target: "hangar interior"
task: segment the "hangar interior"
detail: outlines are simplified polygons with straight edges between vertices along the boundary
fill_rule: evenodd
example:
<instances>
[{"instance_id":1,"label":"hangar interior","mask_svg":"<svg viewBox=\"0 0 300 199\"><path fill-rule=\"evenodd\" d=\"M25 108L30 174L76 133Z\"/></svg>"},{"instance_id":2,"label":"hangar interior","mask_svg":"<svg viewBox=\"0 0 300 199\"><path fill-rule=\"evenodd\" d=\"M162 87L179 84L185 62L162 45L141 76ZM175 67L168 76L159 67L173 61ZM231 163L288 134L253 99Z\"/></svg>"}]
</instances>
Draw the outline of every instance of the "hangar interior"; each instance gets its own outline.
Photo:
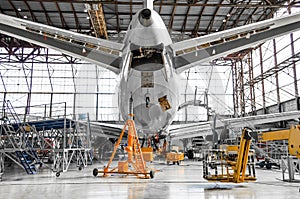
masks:
<instances>
[{"instance_id":1,"label":"hangar interior","mask_svg":"<svg viewBox=\"0 0 300 199\"><path fill-rule=\"evenodd\" d=\"M0 33L0 87L1 115L0 175L3 180L2 188L17 180L15 172L21 173L26 182L31 180L26 174L48 175L43 170L48 170L58 176L77 167L81 170L108 160L115 143L119 135L118 131L100 127L96 124L108 124L121 125L125 123L119 111L119 98L118 94L120 78L116 74L102 67L68 55L5 35ZM177 125L212 121L210 132L215 131L214 126L219 121L230 118L240 118L300 110L299 85L299 72L297 68L300 58L300 32L294 32L197 66L180 73L180 107L172 124ZM154 10L160 14L174 42L195 38L276 17L278 18L299 12L299 2L295 0L173 0L154 1ZM79 0L75 1L63 0L2 0L0 6L0 13L11 16L99 38L122 42L133 15L143 7L143 2L138 0ZM251 148L264 157L255 161L257 167L284 168L283 175L288 172L288 180L294 182L300 174L298 156L288 156L288 140L268 141L252 144ZM187 159L202 166L210 163L205 157L205 153L215 147L212 138L191 134L186 137L169 141L169 149L184 153ZM270 131L288 129L299 121L295 119L284 119L274 122L267 122L255 126L255 131ZM218 146L236 142L241 133L241 128L227 129L224 126L219 134ZM210 192L197 192L189 197L205 196L210 199L221 195ZM32 167L24 161L26 150L39 166ZM284 166L283 159L292 157L293 167ZM132 189L125 198L141 198L131 193ZM171 169L167 167L167 172L180 172L177 168ZM234 192L232 198L238 198L239 193ZM270 174L266 170L262 170L266 176ZM160 164L164 162L158 154ZM282 192L280 196L284 197L287 192ZM163 146L163 138L158 145ZM39 174L39 167L44 168ZM111 194L109 198L114 198Z\"/></svg>"}]
</instances>

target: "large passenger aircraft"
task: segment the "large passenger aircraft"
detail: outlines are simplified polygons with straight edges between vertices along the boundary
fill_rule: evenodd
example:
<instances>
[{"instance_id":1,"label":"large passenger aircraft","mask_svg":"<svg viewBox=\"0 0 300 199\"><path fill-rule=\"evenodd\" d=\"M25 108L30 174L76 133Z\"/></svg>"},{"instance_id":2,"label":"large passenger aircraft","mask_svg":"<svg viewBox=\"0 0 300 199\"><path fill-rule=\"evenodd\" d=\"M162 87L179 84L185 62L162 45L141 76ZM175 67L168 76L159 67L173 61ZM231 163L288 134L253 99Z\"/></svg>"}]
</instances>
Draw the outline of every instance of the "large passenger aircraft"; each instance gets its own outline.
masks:
<instances>
[{"instance_id":1,"label":"large passenger aircraft","mask_svg":"<svg viewBox=\"0 0 300 199\"><path fill-rule=\"evenodd\" d=\"M120 75L119 96L120 101L119 108L124 120L128 118L130 101L133 105L134 118L137 128L145 133L150 134L166 130L172 122L179 107L179 93L178 89L179 85L179 74L185 70L225 55L251 47L271 39L300 29L300 14L295 14L285 17L267 20L211 34L201 37L190 39L176 43L172 43L169 33L161 17L153 8L153 0L144 0L144 8L135 14L129 26L123 43L118 43L89 36L37 23L31 21L0 14L0 33L8 35L44 47L51 48L71 56L77 57L108 69Z\"/></svg>"}]
</instances>

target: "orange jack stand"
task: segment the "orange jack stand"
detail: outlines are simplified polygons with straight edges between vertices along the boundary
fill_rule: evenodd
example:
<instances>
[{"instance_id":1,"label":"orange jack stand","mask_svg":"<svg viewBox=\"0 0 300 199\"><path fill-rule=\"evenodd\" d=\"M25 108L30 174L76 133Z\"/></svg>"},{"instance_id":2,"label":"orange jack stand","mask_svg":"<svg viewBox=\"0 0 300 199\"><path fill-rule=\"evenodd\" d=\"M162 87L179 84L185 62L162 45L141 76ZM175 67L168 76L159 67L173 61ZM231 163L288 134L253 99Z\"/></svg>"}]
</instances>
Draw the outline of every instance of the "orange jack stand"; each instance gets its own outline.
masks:
<instances>
[{"instance_id":1,"label":"orange jack stand","mask_svg":"<svg viewBox=\"0 0 300 199\"><path fill-rule=\"evenodd\" d=\"M130 120L127 120L124 126L120 136L117 142L114 147L114 150L106 167L104 167L104 170L98 170L96 167L93 171L93 175L96 176L100 173L103 173L104 178L108 174L116 173L117 174L128 174L126 175L132 174L142 178L148 179L154 177L154 172L152 171L148 171L146 167L146 164L143 158L142 152L138 137L136 130L134 121L129 119ZM122 162L118 162L118 167L116 167L112 169L109 168L122 139L127 128L128 136L127 141L127 145L125 149L128 153L128 157L127 161ZM128 164L132 164L133 170L128 170Z\"/></svg>"}]
</instances>

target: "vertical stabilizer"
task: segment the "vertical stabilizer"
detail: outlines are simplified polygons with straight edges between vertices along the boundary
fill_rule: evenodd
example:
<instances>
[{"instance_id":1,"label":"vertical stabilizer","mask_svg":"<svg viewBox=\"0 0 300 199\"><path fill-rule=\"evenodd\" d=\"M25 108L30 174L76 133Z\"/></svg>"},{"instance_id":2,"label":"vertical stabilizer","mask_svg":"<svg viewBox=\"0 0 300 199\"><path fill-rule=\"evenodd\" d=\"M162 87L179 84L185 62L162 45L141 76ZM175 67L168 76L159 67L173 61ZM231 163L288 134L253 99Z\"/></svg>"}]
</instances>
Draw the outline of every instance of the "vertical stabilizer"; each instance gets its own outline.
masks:
<instances>
[{"instance_id":1,"label":"vertical stabilizer","mask_svg":"<svg viewBox=\"0 0 300 199\"><path fill-rule=\"evenodd\" d=\"M149 8L147 9L153 10L153 0L144 0L144 8Z\"/></svg>"}]
</instances>

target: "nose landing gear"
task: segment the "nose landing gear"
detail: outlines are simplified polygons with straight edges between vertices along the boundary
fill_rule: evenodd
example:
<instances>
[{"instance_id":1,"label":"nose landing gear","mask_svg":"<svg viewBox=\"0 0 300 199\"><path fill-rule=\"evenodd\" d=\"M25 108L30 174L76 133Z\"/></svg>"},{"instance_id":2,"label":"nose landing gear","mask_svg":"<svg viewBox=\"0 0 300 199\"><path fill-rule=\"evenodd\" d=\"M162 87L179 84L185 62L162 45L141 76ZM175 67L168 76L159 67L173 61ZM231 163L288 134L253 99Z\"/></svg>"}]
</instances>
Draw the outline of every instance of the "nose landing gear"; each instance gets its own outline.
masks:
<instances>
[{"instance_id":1,"label":"nose landing gear","mask_svg":"<svg viewBox=\"0 0 300 199\"><path fill-rule=\"evenodd\" d=\"M150 106L150 97L147 96L145 100L146 102L146 108L149 108Z\"/></svg>"}]
</instances>

